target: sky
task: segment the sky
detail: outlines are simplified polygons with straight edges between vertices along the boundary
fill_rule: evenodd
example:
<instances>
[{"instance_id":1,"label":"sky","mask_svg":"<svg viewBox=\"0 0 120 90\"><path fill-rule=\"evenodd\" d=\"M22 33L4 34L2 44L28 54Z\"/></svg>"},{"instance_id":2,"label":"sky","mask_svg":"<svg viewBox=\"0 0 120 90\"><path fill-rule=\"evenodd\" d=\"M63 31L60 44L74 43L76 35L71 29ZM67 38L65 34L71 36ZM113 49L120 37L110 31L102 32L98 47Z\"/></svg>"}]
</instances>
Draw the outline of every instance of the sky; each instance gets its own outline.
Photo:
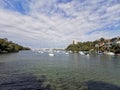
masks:
<instances>
[{"instance_id":1,"label":"sky","mask_svg":"<svg viewBox=\"0 0 120 90\"><path fill-rule=\"evenodd\" d=\"M25 46L36 48L64 48L68 46L74 40L81 42L86 41L92 41L98 39L102 37L106 38L110 38L120 36L120 0L0 0L0 38L7 38L12 41Z\"/></svg>"}]
</instances>

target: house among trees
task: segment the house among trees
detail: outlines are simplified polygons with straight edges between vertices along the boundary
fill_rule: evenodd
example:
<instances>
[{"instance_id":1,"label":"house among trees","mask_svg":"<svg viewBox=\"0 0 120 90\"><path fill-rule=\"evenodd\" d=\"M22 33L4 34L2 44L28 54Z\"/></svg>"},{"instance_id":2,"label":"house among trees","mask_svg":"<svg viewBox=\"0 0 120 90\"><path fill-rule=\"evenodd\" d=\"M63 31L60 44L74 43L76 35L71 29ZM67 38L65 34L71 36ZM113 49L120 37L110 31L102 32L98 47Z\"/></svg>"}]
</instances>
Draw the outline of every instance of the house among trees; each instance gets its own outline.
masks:
<instances>
[{"instance_id":1,"label":"house among trees","mask_svg":"<svg viewBox=\"0 0 120 90\"><path fill-rule=\"evenodd\" d=\"M120 44L120 40L115 43Z\"/></svg>"},{"instance_id":2,"label":"house among trees","mask_svg":"<svg viewBox=\"0 0 120 90\"><path fill-rule=\"evenodd\" d=\"M101 52L114 52L115 54L119 54L120 52L120 37L114 37L116 38L109 39L101 38L98 40L92 41L82 42L78 42L74 40L72 44L69 45L66 49L66 50L75 52L84 51L91 51L91 50L96 52L97 51L99 50Z\"/></svg>"},{"instance_id":3,"label":"house among trees","mask_svg":"<svg viewBox=\"0 0 120 90\"><path fill-rule=\"evenodd\" d=\"M73 44L77 45L79 43L77 41L73 40Z\"/></svg>"}]
</instances>

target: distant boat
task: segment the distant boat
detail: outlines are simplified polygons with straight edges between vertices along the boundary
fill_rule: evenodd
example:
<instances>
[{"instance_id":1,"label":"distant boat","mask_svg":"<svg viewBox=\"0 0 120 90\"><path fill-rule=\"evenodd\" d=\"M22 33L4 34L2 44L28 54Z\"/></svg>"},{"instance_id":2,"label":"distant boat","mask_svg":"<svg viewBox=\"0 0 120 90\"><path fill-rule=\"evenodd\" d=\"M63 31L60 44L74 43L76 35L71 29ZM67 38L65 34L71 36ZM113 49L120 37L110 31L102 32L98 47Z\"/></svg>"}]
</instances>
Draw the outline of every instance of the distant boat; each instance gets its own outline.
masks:
<instances>
[{"instance_id":1,"label":"distant boat","mask_svg":"<svg viewBox=\"0 0 120 90\"><path fill-rule=\"evenodd\" d=\"M38 53L45 53L42 51L38 51Z\"/></svg>"},{"instance_id":2,"label":"distant boat","mask_svg":"<svg viewBox=\"0 0 120 90\"><path fill-rule=\"evenodd\" d=\"M106 52L107 55L116 55L112 52Z\"/></svg>"},{"instance_id":3,"label":"distant boat","mask_svg":"<svg viewBox=\"0 0 120 90\"><path fill-rule=\"evenodd\" d=\"M80 51L79 54L81 55L85 55L84 52Z\"/></svg>"},{"instance_id":4,"label":"distant boat","mask_svg":"<svg viewBox=\"0 0 120 90\"><path fill-rule=\"evenodd\" d=\"M60 53L60 51L55 51L58 53Z\"/></svg>"},{"instance_id":5,"label":"distant boat","mask_svg":"<svg viewBox=\"0 0 120 90\"><path fill-rule=\"evenodd\" d=\"M68 55L70 53L66 52L65 54Z\"/></svg>"},{"instance_id":6,"label":"distant boat","mask_svg":"<svg viewBox=\"0 0 120 90\"><path fill-rule=\"evenodd\" d=\"M49 56L55 56L55 54L51 53L49 53Z\"/></svg>"},{"instance_id":7,"label":"distant boat","mask_svg":"<svg viewBox=\"0 0 120 90\"><path fill-rule=\"evenodd\" d=\"M97 52L96 53L96 54L101 55L104 53L100 51L99 51Z\"/></svg>"},{"instance_id":8,"label":"distant boat","mask_svg":"<svg viewBox=\"0 0 120 90\"><path fill-rule=\"evenodd\" d=\"M89 57L90 55L89 54L85 55Z\"/></svg>"}]
</instances>

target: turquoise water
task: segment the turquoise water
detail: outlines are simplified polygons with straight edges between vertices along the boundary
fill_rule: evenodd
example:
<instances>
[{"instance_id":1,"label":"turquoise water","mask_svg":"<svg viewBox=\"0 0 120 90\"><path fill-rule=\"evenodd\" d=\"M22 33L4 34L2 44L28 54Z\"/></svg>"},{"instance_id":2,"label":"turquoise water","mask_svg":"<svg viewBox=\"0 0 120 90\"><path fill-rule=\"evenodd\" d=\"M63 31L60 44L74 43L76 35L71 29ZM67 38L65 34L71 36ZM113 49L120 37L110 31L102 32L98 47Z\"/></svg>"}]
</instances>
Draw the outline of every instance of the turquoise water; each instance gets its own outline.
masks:
<instances>
[{"instance_id":1,"label":"turquoise water","mask_svg":"<svg viewBox=\"0 0 120 90\"><path fill-rule=\"evenodd\" d=\"M88 82L96 83L100 84L96 86L104 87L100 85L104 85L111 86L113 85L114 89L102 89L105 90L120 90L120 60L120 56L116 56L98 55L90 55L90 57L85 56L81 56L80 54L75 53L71 53L68 55L67 55L63 53L55 53L55 56L53 57L48 56L48 53L37 53L30 51L22 51L18 53L5 54L1 54L0 57L0 90L23 90L26 88L28 88L28 90L48 90L51 88L55 90L83 90L77 88L81 88L81 83ZM95 90L103 90L101 89L92 89ZM115 89L116 87L119 88L119 89ZM42 79L43 81L39 81ZM47 89L44 88L47 87Z\"/></svg>"}]
</instances>

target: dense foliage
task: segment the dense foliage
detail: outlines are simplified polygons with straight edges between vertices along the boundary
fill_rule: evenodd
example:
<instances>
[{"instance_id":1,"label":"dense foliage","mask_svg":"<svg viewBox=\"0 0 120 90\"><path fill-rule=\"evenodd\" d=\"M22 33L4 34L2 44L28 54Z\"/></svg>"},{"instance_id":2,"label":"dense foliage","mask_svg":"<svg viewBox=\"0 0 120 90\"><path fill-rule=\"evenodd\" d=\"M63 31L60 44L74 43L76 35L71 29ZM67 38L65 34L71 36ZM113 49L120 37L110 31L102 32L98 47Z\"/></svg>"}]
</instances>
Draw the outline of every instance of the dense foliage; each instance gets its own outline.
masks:
<instances>
[{"instance_id":1,"label":"dense foliage","mask_svg":"<svg viewBox=\"0 0 120 90\"><path fill-rule=\"evenodd\" d=\"M112 51L116 53L114 54L120 54L120 45L118 44L114 44L116 45L112 45L111 50Z\"/></svg>"},{"instance_id":2,"label":"dense foliage","mask_svg":"<svg viewBox=\"0 0 120 90\"><path fill-rule=\"evenodd\" d=\"M66 50L75 52L84 51L88 51L92 49L93 47L94 49L94 43L90 42L85 42L81 43L83 42L78 42L78 44L70 44L67 48Z\"/></svg>"},{"instance_id":3,"label":"dense foliage","mask_svg":"<svg viewBox=\"0 0 120 90\"><path fill-rule=\"evenodd\" d=\"M12 42L13 41L7 41L9 40L5 38L3 39L0 38L0 53L4 53L13 52L17 52L21 50L29 50L29 48L25 47L22 46Z\"/></svg>"},{"instance_id":4,"label":"dense foliage","mask_svg":"<svg viewBox=\"0 0 120 90\"><path fill-rule=\"evenodd\" d=\"M101 51L99 52L111 51L115 53L120 53L120 42L118 45L117 42L120 41L120 40L119 36L118 38L107 39L101 38L98 40L93 41L81 42L77 42L77 44L73 44L75 43L69 45L66 49L68 51L76 52L83 51Z\"/></svg>"}]
</instances>

